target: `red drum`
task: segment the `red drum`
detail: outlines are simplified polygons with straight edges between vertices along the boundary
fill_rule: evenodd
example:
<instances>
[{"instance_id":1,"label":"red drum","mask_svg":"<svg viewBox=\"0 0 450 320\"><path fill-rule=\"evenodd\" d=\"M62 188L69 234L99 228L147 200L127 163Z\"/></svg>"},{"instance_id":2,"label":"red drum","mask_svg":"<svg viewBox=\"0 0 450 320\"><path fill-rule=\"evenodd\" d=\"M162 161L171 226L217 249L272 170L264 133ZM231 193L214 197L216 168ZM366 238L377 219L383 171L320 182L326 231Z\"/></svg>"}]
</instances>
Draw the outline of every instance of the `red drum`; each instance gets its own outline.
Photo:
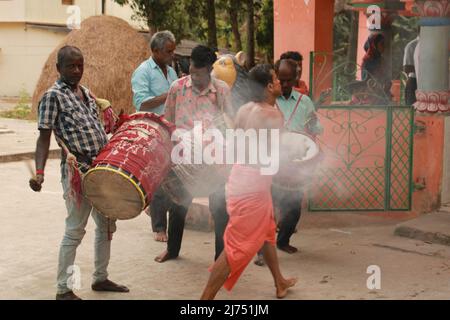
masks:
<instances>
[{"instance_id":1,"label":"red drum","mask_svg":"<svg viewBox=\"0 0 450 320\"><path fill-rule=\"evenodd\" d=\"M93 163L93 167L88 171L83 180L83 190L86 197L100 213L110 218L124 220L136 217L147 207L154 193L168 173L171 163L171 152L172 148L171 135L175 127L161 116L151 113L137 113L128 117L112 137L108 144L101 151Z\"/></svg>"},{"instance_id":2,"label":"red drum","mask_svg":"<svg viewBox=\"0 0 450 320\"><path fill-rule=\"evenodd\" d=\"M280 165L279 172L273 177L273 183L276 187L289 190L303 190L307 189L311 183L315 174L318 165L323 157L322 153L319 147L310 136L299 132L289 131L283 133L281 136L280 153Z\"/></svg>"}]
</instances>

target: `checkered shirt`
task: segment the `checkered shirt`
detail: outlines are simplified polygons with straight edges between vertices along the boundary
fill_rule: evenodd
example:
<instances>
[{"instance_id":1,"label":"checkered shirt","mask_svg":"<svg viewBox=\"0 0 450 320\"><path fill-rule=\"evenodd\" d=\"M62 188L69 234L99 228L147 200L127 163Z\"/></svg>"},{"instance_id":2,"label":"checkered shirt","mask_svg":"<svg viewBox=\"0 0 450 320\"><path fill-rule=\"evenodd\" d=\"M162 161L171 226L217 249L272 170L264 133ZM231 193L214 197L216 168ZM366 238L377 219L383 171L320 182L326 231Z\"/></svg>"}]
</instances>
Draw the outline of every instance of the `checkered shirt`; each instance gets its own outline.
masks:
<instances>
[{"instance_id":1,"label":"checkered shirt","mask_svg":"<svg viewBox=\"0 0 450 320\"><path fill-rule=\"evenodd\" d=\"M95 101L91 96L88 89L80 85L80 87L89 102L83 102L70 88L70 87L59 79L43 96L39 104L38 111L38 129L52 129L56 137L60 139L77 158L81 171L86 172L89 168L90 164L107 142L107 136L100 121Z\"/></svg>"}]
</instances>

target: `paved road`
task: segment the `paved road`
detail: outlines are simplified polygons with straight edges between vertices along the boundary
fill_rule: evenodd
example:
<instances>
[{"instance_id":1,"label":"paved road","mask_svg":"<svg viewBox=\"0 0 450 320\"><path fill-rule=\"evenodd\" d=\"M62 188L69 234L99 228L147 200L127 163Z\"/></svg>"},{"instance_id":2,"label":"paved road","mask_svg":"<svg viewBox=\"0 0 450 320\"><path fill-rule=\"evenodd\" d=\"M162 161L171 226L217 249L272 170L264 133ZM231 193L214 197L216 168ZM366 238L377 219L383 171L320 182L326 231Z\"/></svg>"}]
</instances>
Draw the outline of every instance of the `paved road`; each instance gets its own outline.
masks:
<instances>
[{"instance_id":1,"label":"paved road","mask_svg":"<svg viewBox=\"0 0 450 320\"><path fill-rule=\"evenodd\" d=\"M0 116L0 158L11 155L34 152L36 145L36 141L39 134L36 121L1 118ZM50 149L55 150L59 148L52 134L52 139Z\"/></svg>"},{"instance_id":2,"label":"paved road","mask_svg":"<svg viewBox=\"0 0 450 320\"><path fill-rule=\"evenodd\" d=\"M287 298L294 299L450 299L450 251L447 247L394 236L395 222L353 214L316 214L304 215L298 232L293 238L293 245L300 247L300 252L293 255L278 252L283 272L289 276L298 276L300 281ZM2 220L0 227L0 299L53 299L55 292L55 279L58 247L63 233L65 210L59 179L59 160L48 160L44 190L41 194L34 193L27 188L28 173L23 162L7 163L0 164L0 209ZM132 291L128 294L99 294L90 290L90 281L93 268L93 246L94 224L90 220L85 238L79 249L76 262L82 271L82 289L77 293L85 299L198 299L208 277L208 268L212 262L214 247L214 234L186 230L180 259L162 264L154 263L153 258L164 249L164 244L153 242L148 216L142 215L133 220L119 222L113 243L112 261L110 267L111 279L128 285ZM222 290L217 296L222 299L275 299L272 280L268 269L250 264L232 293ZM366 285L369 276L366 272L369 265L378 265L381 269L381 290L369 290Z\"/></svg>"}]
</instances>

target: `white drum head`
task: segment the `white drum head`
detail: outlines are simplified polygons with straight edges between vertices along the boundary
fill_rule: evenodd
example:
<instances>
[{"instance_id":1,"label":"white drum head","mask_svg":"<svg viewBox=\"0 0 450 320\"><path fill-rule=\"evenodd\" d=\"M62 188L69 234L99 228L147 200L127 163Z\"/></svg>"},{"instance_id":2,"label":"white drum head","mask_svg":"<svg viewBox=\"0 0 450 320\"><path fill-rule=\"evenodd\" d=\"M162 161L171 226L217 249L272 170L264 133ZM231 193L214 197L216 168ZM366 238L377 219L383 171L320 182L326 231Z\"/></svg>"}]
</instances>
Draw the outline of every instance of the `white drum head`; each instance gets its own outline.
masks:
<instances>
[{"instance_id":1,"label":"white drum head","mask_svg":"<svg viewBox=\"0 0 450 320\"><path fill-rule=\"evenodd\" d=\"M308 136L300 133L294 132L284 132L281 136L280 152L282 159L290 162L297 163L310 160L314 158L319 154L320 150L318 145Z\"/></svg>"},{"instance_id":2,"label":"white drum head","mask_svg":"<svg viewBox=\"0 0 450 320\"><path fill-rule=\"evenodd\" d=\"M132 183L130 179L116 172L107 170L100 170L94 168L87 173L83 180L83 190L86 197L97 211L108 218L122 220L128 220L136 217L143 211L143 204L142 197L137 187Z\"/></svg>"}]
</instances>

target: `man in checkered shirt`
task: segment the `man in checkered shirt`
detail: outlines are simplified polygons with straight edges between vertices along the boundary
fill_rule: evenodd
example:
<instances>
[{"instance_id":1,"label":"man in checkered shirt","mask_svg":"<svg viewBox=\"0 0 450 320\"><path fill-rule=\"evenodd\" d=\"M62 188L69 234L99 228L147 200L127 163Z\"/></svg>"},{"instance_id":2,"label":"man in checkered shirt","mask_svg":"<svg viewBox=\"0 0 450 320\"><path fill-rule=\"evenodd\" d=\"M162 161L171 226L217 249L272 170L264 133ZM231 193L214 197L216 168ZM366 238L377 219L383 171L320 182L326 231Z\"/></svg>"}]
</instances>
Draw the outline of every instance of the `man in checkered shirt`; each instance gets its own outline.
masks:
<instances>
[{"instance_id":1,"label":"man in checkered shirt","mask_svg":"<svg viewBox=\"0 0 450 320\"><path fill-rule=\"evenodd\" d=\"M86 172L94 159L107 142L107 136L99 120L95 101L90 94L89 90L79 84L83 74L84 60L82 53L77 47L65 46L59 50L58 55L57 68L61 78L43 95L38 108L38 128L40 132L36 148L36 177L30 180L30 187L35 191L40 191L44 180L44 170L49 151L50 141L52 130L60 142L68 148L69 152L75 156L81 171ZM74 264L77 249L85 233L85 229L89 216L92 211L92 216L97 226L95 240L95 271L93 277L92 290L99 291L128 292L128 288L117 284L108 279L107 267L110 259L111 243L108 235L116 230L115 221L109 220L94 209L84 197L79 205L75 200L69 197L70 183L68 176L69 165L66 160L67 155L63 155L61 165L62 182L68 214L65 221L65 233L60 247L57 280L56 300L81 300L73 292L68 284L68 280L71 275L70 270Z\"/></svg>"}]
</instances>

